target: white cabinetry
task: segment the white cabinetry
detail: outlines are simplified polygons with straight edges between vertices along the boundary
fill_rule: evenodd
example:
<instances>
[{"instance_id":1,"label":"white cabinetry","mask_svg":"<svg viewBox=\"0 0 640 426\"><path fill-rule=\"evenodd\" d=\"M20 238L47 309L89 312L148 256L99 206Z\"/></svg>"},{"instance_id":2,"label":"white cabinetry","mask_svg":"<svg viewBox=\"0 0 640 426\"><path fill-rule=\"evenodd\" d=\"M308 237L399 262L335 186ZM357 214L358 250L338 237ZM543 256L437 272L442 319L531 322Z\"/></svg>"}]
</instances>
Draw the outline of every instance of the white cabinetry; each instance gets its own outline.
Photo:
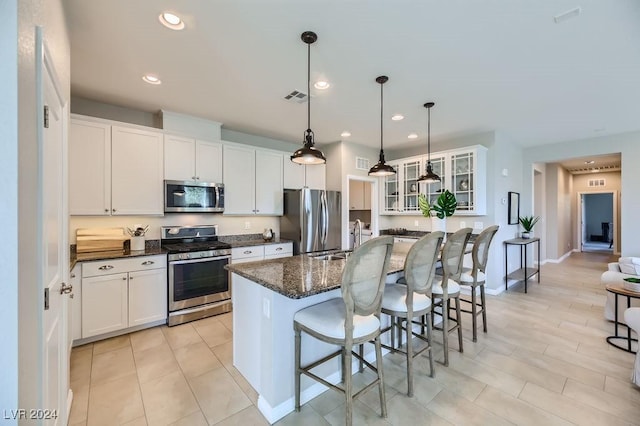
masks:
<instances>
[{"instance_id":1,"label":"white cabinetry","mask_svg":"<svg viewBox=\"0 0 640 426\"><path fill-rule=\"evenodd\" d=\"M283 243L233 248L232 253L231 263L242 263L286 257L291 257L293 254L293 245L290 241L286 243Z\"/></svg>"},{"instance_id":2,"label":"white cabinetry","mask_svg":"<svg viewBox=\"0 0 640 426\"><path fill-rule=\"evenodd\" d=\"M284 188L289 189L300 189L306 186L311 189L326 189L326 164L316 165L303 165L291 162L286 154L284 156Z\"/></svg>"},{"instance_id":3,"label":"white cabinetry","mask_svg":"<svg viewBox=\"0 0 640 426\"><path fill-rule=\"evenodd\" d=\"M486 215L486 148L478 145L467 148L432 153L431 160L433 171L441 177L441 182L430 184L420 183L416 181L420 175L426 172L427 156L412 157L389 162L397 171L396 175L383 178L381 201L381 214L421 214L417 203L419 193L426 194L431 204L435 203L439 195L445 190L451 191L456 197L458 204L455 215Z\"/></svg>"},{"instance_id":4,"label":"white cabinetry","mask_svg":"<svg viewBox=\"0 0 640 426\"><path fill-rule=\"evenodd\" d=\"M69 141L69 214L74 215L109 215L111 210L111 126L106 124L82 121L77 119L72 119L70 124Z\"/></svg>"},{"instance_id":5,"label":"white cabinetry","mask_svg":"<svg viewBox=\"0 0 640 426\"><path fill-rule=\"evenodd\" d=\"M166 255L156 255L131 258L89 262L82 263L82 306L81 335L83 339L128 328L165 320L167 316L167 292Z\"/></svg>"},{"instance_id":6,"label":"white cabinetry","mask_svg":"<svg viewBox=\"0 0 640 426\"><path fill-rule=\"evenodd\" d=\"M163 201L163 137L162 133L123 127L112 126L112 215L160 215L164 214Z\"/></svg>"},{"instance_id":7,"label":"white cabinetry","mask_svg":"<svg viewBox=\"0 0 640 426\"><path fill-rule=\"evenodd\" d=\"M71 124L69 138L69 211L71 215L163 215L163 135L159 132L141 129L116 126L100 121L84 120L73 118Z\"/></svg>"},{"instance_id":8,"label":"white cabinetry","mask_svg":"<svg viewBox=\"0 0 640 426\"><path fill-rule=\"evenodd\" d=\"M190 180L208 182L222 183L222 143L194 139L171 135L165 135L164 142L164 179L171 180L182 180L186 181Z\"/></svg>"},{"instance_id":9,"label":"white cabinetry","mask_svg":"<svg viewBox=\"0 0 640 426\"><path fill-rule=\"evenodd\" d=\"M225 184L225 215L282 215L283 209L283 153L272 151L261 150L224 143L224 153L223 180Z\"/></svg>"}]
</instances>

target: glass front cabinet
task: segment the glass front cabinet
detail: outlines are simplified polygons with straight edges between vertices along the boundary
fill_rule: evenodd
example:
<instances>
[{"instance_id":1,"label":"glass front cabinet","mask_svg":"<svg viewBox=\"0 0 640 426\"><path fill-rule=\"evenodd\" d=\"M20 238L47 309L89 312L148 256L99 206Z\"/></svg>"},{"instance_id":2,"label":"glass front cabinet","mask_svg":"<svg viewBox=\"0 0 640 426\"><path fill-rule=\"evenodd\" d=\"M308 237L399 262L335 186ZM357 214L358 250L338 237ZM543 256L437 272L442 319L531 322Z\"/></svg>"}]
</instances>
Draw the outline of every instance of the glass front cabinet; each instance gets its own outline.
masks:
<instances>
[{"instance_id":1,"label":"glass front cabinet","mask_svg":"<svg viewBox=\"0 0 640 426\"><path fill-rule=\"evenodd\" d=\"M445 190L451 191L456 197L458 205L455 215L486 215L486 159L487 147L478 145L466 148L432 153L431 160L433 171L441 177L441 182L431 184L419 183L416 179L426 171L427 163L427 156L412 157L388 162L397 171L396 175L383 178L381 201L381 214L392 215L421 215L418 205L418 194L425 193L431 204L435 203L439 195Z\"/></svg>"}]
</instances>

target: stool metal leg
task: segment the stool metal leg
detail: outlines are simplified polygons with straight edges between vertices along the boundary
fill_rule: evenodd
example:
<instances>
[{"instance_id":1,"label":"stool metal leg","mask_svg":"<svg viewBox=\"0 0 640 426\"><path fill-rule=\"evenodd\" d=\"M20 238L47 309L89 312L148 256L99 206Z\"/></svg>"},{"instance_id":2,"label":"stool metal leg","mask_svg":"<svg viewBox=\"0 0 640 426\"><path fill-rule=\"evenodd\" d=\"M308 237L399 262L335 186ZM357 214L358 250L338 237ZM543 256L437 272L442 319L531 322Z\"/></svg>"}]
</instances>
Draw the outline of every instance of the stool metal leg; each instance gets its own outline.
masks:
<instances>
[{"instance_id":1,"label":"stool metal leg","mask_svg":"<svg viewBox=\"0 0 640 426\"><path fill-rule=\"evenodd\" d=\"M477 302L476 289L475 285L471 285L471 293L472 315L472 320L473 338L473 342L477 342Z\"/></svg>"},{"instance_id":2,"label":"stool metal leg","mask_svg":"<svg viewBox=\"0 0 640 426\"><path fill-rule=\"evenodd\" d=\"M442 322L443 337L444 359L444 365L447 366L449 365L448 358L448 339L449 329L448 331L449 326L448 322L449 300L447 299L443 299L442 304L442 316L441 314Z\"/></svg>"},{"instance_id":3,"label":"stool metal leg","mask_svg":"<svg viewBox=\"0 0 640 426\"><path fill-rule=\"evenodd\" d=\"M300 396L301 388L300 390L301 375L300 371L301 353L301 331L296 328L295 331L295 394L295 410L299 412L300 410Z\"/></svg>"},{"instance_id":4,"label":"stool metal leg","mask_svg":"<svg viewBox=\"0 0 640 426\"><path fill-rule=\"evenodd\" d=\"M352 384L352 346L345 346L343 368L344 384L346 404L346 426L352 426L353 393Z\"/></svg>"},{"instance_id":5,"label":"stool metal leg","mask_svg":"<svg viewBox=\"0 0 640 426\"><path fill-rule=\"evenodd\" d=\"M463 342L462 333L461 316L460 299L459 294L455 299L455 308L457 317L456 318L459 346L459 352L463 353Z\"/></svg>"},{"instance_id":6,"label":"stool metal leg","mask_svg":"<svg viewBox=\"0 0 640 426\"><path fill-rule=\"evenodd\" d=\"M482 309L483 330L486 334L487 333L487 329L486 308L486 304L485 291L484 284L480 284L480 290Z\"/></svg>"},{"instance_id":7,"label":"stool metal leg","mask_svg":"<svg viewBox=\"0 0 640 426\"><path fill-rule=\"evenodd\" d=\"M381 349L380 336L378 335L374 340L376 355L376 364L377 372L379 380L379 390L381 409L381 414L383 418L387 418L386 398L384 386L383 373L383 362Z\"/></svg>"},{"instance_id":8,"label":"stool metal leg","mask_svg":"<svg viewBox=\"0 0 640 426\"><path fill-rule=\"evenodd\" d=\"M424 319L426 323L427 334L427 338L429 342L428 354L429 354L430 373L430 377L435 377L435 371L433 357L433 350L432 329L431 318L428 318L428 316L432 316L432 314L425 314ZM424 329L424 324L423 327Z\"/></svg>"},{"instance_id":9,"label":"stool metal leg","mask_svg":"<svg viewBox=\"0 0 640 426\"><path fill-rule=\"evenodd\" d=\"M407 369L407 374L408 390L407 395L412 398L413 395L413 371L412 367L413 357L412 331L412 323L411 318L407 318L406 325L406 347Z\"/></svg>"}]
</instances>

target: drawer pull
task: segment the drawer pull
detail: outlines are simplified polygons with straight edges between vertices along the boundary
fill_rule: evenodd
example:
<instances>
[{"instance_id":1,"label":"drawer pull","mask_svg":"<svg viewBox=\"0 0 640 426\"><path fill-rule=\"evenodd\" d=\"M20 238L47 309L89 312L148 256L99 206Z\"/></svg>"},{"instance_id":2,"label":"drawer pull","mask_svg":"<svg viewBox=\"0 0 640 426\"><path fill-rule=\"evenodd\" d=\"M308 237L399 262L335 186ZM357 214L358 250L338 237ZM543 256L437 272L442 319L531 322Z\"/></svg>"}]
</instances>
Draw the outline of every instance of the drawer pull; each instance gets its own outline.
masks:
<instances>
[{"instance_id":1,"label":"drawer pull","mask_svg":"<svg viewBox=\"0 0 640 426\"><path fill-rule=\"evenodd\" d=\"M152 261L148 260L148 261L141 262L143 263L141 264L145 266L152 265L156 262Z\"/></svg>"},{"instance_id":2,"label":"drawer pull","mask_svg":"<svg viewBox=\"0 0 640 426\"><path fill-rule=\"evenodd\" d=\"M253 252L250 250L246 250L242 253L245 254L250 254Z\"/></svg>"},{"instance_id":3,"label":"drawer pull","mask_svg":"<svg viewBox=\"0 0 640 426\"><path fill-rule=\"evenodd\" d=\"M110 265L104 265L98 268L98 269L103 271L110 270L114 268L114 266Z\"/></svg>"},{"instance_id":4,"label":"drawer pull","mask_svg":"<svg viewBox=\"0 0 640 426\"><path fill-rule=\"evenodd\" d=\"M284 249L282 247L278 247L277 249L276 247L276 251L280 251Z\"/></svg>"},{"instance_id":5,"label":"drawer pull","mask_svg":"<svg viewBox=\"0 0 640 426\"><path fill-rule=\"evenodd\" d=\"M126 281L127 279L127 277L123 277L122 280Z\"/></svg>"}]
</instances>

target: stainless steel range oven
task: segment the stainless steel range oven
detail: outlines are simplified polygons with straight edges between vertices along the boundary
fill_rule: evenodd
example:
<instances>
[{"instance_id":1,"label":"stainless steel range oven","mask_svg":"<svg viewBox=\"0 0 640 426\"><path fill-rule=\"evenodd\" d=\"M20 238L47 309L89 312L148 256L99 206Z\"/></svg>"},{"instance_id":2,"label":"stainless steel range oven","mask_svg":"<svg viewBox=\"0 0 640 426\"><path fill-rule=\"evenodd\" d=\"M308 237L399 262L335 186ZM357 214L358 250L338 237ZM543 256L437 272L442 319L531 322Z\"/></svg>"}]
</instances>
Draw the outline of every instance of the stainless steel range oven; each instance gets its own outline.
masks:
<instances>
[{"instance_id":1,"label":"stainless steel range oven","mask_svg":"<svg viewBox=\"0 0 640 426\"><path fill-rule=\"evenodd\" d=\"M229 262L231 257L231 248L229 244L219 241L217 235L217 224L207 226L196 226L162 227L162 246L168 253L168 281L169 309L168 325L171 326L230 311L231 307L231 289L228 273L224 268Z\"/></svg>"}]
</instances>

